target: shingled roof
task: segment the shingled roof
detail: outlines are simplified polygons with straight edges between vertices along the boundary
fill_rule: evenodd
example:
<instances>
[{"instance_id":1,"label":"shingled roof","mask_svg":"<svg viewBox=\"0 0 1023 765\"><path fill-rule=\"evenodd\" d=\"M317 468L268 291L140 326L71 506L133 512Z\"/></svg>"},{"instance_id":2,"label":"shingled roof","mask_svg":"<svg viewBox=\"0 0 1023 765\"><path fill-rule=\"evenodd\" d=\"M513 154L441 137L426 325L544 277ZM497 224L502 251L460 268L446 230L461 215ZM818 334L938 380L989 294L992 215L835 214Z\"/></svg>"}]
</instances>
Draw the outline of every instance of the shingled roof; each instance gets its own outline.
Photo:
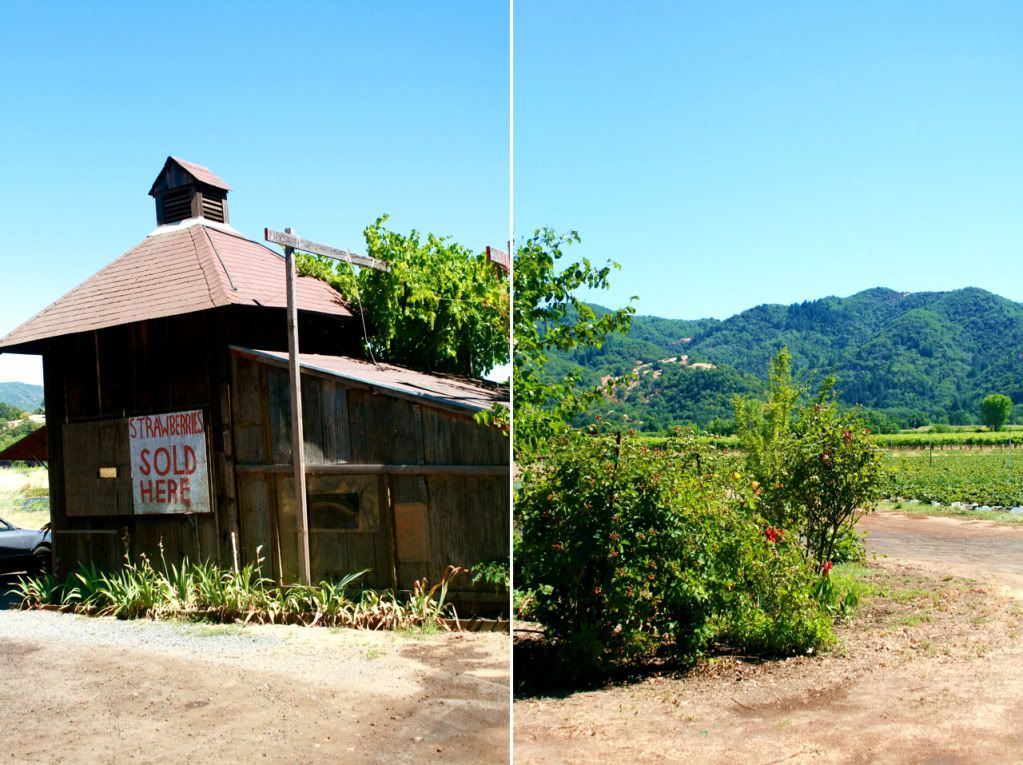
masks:
<instances>
[{"instance_id":1,"label":"shingled roof","mask_svg":"<svg viewBox=\"0 0 1023 765\"><path fill-rule=\"evenodd\" d=\"M136 246L1 339L0 350L42 339L231 305L286 308L285 258L259 243L246 239L231 227L192 218L174 225L159 227ZM313 278L298 278L296 292L300 310L345 317L352 315L340 295L326 283Z\"/></svg>"}]
</instances>

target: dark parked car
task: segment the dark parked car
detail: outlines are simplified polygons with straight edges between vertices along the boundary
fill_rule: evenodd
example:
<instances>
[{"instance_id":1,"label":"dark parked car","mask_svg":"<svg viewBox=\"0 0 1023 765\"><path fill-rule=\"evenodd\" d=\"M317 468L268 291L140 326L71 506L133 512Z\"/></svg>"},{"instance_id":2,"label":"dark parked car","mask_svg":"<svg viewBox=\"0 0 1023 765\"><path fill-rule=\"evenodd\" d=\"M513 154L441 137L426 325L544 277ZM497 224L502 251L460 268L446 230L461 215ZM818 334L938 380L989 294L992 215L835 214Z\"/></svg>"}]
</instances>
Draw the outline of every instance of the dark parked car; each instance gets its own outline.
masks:
<instances>
[{"instance_id":1,"label":"dark parked car","mask_svg":"<svg viewBox=\"0 0 1023 765\"><path fill-rule=\"evenodd\" d=\"M21 572L36 574L49 569L51 560L51 534L48 524L41 530L20 529L0 519L0 575Z\"/></svg>"}]
</instances>

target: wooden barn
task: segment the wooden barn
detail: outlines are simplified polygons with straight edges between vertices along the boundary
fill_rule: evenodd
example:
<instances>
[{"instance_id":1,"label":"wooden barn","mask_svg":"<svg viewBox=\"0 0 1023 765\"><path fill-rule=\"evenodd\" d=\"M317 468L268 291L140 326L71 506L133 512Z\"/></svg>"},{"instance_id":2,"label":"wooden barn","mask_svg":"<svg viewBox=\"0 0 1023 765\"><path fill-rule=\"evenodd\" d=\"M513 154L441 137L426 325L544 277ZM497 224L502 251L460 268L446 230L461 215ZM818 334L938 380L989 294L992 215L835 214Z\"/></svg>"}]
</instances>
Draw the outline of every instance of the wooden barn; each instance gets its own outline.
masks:
<instances>
[{"instance_id":1,"label":"wooden barn","mask_svg":"<svg viewBox=\"0 0 1023 765\"><path fill-rule=\"evenodd\" d=\"M262 561L263 573L285 583L298 580L299 522L293 475L284 257L240 234L228 224L227 185L207 168L169 157L149 192L156 199L157 227L142 242L0 340L0 351L43 355L54 559L58 572L88 560L109 568L142 552L159 561L161 542L166 560ZM365 581L373 587L407 589L420 576L436 582L448 564L465 566L509 556L509 444L503 433L474 422L474 413L507 399L507 388L357 359L363 329L343 297L322 281L300 277L297 286L310 573L314 582L369 567ZM488 601L463 577L452 585L462 601Z\"/></svg>"}]
</instances>

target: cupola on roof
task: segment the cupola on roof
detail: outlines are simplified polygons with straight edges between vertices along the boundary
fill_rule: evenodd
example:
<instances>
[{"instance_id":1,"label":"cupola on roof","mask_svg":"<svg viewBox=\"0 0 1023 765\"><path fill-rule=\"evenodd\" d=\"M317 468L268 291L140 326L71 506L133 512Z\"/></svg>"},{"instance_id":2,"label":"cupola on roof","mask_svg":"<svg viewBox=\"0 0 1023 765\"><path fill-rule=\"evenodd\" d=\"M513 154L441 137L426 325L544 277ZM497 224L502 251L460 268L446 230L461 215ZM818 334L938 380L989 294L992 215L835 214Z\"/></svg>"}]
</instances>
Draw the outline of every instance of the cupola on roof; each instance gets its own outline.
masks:
<instances>
[{"instance_id":1,"label":"cupola on roof","mask_svg":"<svg viewBox=\"0 0 1023 765\"><path fill-rule=\"evenodd\" d=\"M227 194L231 187L208 168L170 155L148 193L156 199L157 225L169 224L191 218L203 218L221 223L228 223Z\"/></svg>"},{"instance_id":2,"label":"cupola on roof","mask_svg":"<svg viewBox=\"0 0 1023 765\"><path fill-rule=\"evenodd\" d=\"M227 184L207 168L170 156L149 193L157 198L158 227L141 242L0 340L0 352L42 339L232 305L283 308L287 306L285 263L283 256L260 243L249 240L225 223ZM295 285L299 310L344 317L352 315L343 297L326 283L312 277L300 277ZM184 188L200 199L199 208L176 220L160 219L161 203L168 192ZM224 222L208 214L205 195L212 189L224 195Z\"/></svg>"}]
</instances>

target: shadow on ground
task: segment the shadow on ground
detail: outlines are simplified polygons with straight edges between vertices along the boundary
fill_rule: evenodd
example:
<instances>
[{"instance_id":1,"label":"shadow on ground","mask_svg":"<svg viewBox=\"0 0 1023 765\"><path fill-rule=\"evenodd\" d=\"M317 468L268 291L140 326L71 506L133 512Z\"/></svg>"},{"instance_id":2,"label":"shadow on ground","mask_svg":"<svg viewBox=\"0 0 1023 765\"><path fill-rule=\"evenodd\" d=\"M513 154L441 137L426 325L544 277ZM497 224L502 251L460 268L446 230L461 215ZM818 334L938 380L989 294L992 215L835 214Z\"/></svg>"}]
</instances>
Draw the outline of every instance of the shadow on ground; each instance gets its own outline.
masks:
<instances>
[{"instance_id":1,"label":"shadow on ground","mask_svg":"<svg viewBox=\"0 0 1023 765\"><path fill-rule=\"evenodd\" d=\"M533 698L566 698L574 693L637 683L655 677L683 678L690 674L695 666L693 661L676 658L662 658L624 664L611 664L595 667L587 667L574 663L567 663L559 657L556 645L535 635L517 635L514 642L514 696L516 700L527 700Z\"/></svg>"},{"instance_id":2,"label":"shadow on ground","mask_svg":"<svg viewBox=\"0 0 1023 765\"><path fill-rule=\"evenodd\" d=\"M0 574L0 610L17 607L19 600L16 596L10 594L10 590L17 584L19 578L19 574Z\"/></svg>"}]
</instances>

